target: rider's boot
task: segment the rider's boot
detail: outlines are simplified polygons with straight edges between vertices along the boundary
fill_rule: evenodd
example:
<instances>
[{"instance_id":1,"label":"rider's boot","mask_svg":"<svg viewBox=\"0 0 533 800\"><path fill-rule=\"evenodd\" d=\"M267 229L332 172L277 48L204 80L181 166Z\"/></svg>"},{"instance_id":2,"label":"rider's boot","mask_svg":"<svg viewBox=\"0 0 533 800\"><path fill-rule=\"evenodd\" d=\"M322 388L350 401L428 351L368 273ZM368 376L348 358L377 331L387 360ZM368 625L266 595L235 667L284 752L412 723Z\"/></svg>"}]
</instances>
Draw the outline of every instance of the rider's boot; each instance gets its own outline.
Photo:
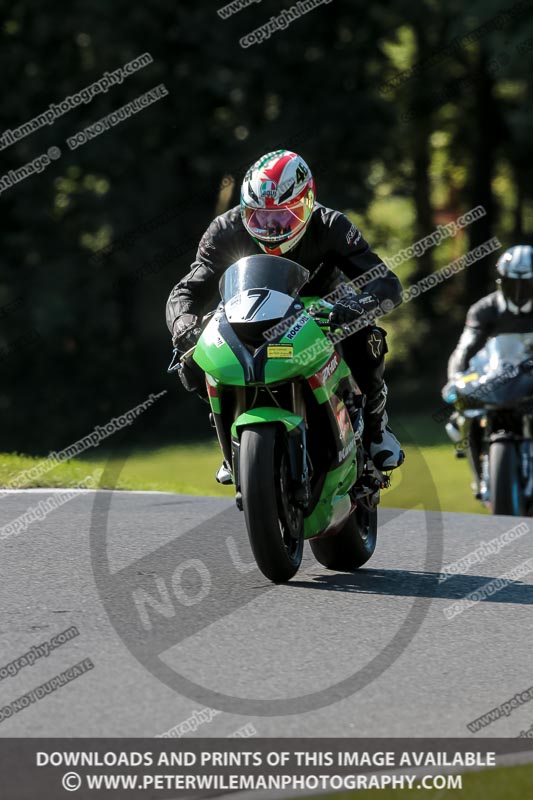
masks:
<instances>
[{"instance_id":1,"label":"rider's boot","mask_svg":"<svg viewBox=\"0 0 533 800\"><path fill-rule=\"evenodd\" d=\"M231 470L227 462L224 460L222 464L218 470L216 474L216 479L220 484L227 485L232 484L233 482Z\"/></svg>"},{"instance_id":2,"label":"rider's boot","mask_svg":"<svg viewBox=\"0 0 533 800\"><path fill-rule=\"evenodd\" d=\"M388 416L385 409L387 394L387 385L383 382L378 392L367 398L364 413L365 426L364 435L364 442L367 450L376 468L382 471L391 470L400 466L405 459L405 455L398 440L388 425Z\"/></svg>"}]
</instances>

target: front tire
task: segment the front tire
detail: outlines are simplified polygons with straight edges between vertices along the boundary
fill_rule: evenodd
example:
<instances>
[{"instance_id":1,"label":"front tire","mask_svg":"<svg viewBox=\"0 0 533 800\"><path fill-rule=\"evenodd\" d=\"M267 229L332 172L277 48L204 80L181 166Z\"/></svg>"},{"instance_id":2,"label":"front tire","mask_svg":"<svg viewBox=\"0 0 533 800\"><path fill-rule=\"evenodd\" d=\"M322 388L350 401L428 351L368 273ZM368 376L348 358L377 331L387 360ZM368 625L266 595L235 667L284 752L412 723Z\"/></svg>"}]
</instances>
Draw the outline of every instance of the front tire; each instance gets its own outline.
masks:
<instances>
[{"instance_id":1,"label":"front tire","mask_svg":"<svg viewBox=\"0 0 533 800\"><path fill-rule=\"evenodd\" d=\"M289 457L284 430L276 424L262 424L244 429L241 438L239 470L244 516L251 546L258 567L267 578L275 583L282 583L291 579L296 573L301 563L304 543L303 528L303 511L291 502Z\"/></svg>"},{"instance_id":2,"label":"front tire","mask_svg":"<svg viewBox=\"0 0 533 800\"><path fill-rule=\"evenodd\" d=\"M326 568L341 572L351 572L356 570L367 562L374 552L377 541L377 508L370 509L360 504L350 516L341 531L334 535L314 539L310 541L312 551L316 559Z\"/></svg>"},{"instance_id":3,"label":"front tire","mask_svg":"<svg viewBox=\"0 0 533 800\"><path fill-rule=\"evenodd\" d=\"M490 498L492 513L496 515L503 515L520 516L525 515L525 503L519 455L515 442L507 440L491 442L489 454Z\"/></svg>"}]
</instances>

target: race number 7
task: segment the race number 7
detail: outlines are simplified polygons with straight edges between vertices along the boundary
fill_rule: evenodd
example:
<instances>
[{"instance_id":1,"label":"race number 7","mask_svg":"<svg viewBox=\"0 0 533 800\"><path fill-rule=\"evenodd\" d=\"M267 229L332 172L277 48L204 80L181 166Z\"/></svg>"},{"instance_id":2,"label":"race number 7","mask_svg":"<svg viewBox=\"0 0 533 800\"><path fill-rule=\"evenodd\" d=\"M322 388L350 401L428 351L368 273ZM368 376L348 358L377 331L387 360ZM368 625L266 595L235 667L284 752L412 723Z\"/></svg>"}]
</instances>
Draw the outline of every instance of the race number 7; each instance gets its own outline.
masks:
<instances>
[{"instance_id":1,"label":"race number 7","mask_svg":"<svg viewBox=\"0 0 533 800\"><path fill-rule=\"evenodd\" d=\"M258 289L250 290L246 293L248 298L257 298L248 311L244 319L248 321L252 320L257 314L260 308L266 303L270 296L271 292L267 289L262 288Z\"/></svg>"}]
</instances>

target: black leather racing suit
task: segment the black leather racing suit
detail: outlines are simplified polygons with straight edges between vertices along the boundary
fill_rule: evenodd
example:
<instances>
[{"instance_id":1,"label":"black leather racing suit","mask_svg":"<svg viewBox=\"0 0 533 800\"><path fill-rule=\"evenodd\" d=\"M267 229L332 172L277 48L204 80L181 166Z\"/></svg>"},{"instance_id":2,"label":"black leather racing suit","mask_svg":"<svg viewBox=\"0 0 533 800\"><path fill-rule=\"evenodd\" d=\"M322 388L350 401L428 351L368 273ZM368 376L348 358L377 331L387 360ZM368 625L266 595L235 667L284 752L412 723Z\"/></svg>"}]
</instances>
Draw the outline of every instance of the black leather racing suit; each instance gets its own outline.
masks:
<instances>
[{"instance_id":1,"label":"black leather racing suit","mask_svg":"<svg viewBox=\"0 0 533 800\"><path fill-rule=\"evenodd\" d=\"M302 295L325 296L343 281L360 278L373 268L381 266L381 275L357 288L374 295L380 302L389 301L389 310L401 303L401 285L396 275L386 268L380 258L372 251L360 232L343 213L315 204L305 235L286 256L309 270L311 279L301 291ZM200 316L218 304L218 282L226 268L243 256L264 253L245 229L238 205L216 218L207 229L200 242L196 258L189 272L173 289L167 302L166 315L168 328L173 335L175 321L181 314L190 313ZM378 433L385 406L387 390L383 379L384 369L384 356L387 351L384 329L375 327L366 327L346 338L343 343L343 353L361 389L367 397L365 416L366 433L371 437Z\"/></svg>"},{"instance_id":2,"label":"black leather racing suit","mask_svg":"<svg viewBox=\"0 0 533 800\"><path fill-rule=\"evenodd\" d=\"M476 302L468 309L464 328L456 348L450 357L448 364L448 377L451 381L456 373L466 370L470 360L485 344L488 338L507 333L524 333L533 332L533 312L515 314L509 311L501 292L495 291ZM468 445L467 452L474 473L477 477L478 489L481 472L480 456L483 433L477 422L464 419L462 426L463 443Z\"/></svg>"},{"instance_id":3,"label":"black leather racing suit","mask_svg":"<svg viewBox=\"0 0 533 800\"><path fill-rule=\"evenodd\" d=\"M485 344L488 338L497 335L507 333L524 333L533 332L533 310L527 313L515 314L508 310L504 298L498 290L480 299L471 306L467 313L465 325L457 346L450 358L448 364L448 376L451 380L455 374L466 369L470 360Z\"/></svg>"}]
</instances>

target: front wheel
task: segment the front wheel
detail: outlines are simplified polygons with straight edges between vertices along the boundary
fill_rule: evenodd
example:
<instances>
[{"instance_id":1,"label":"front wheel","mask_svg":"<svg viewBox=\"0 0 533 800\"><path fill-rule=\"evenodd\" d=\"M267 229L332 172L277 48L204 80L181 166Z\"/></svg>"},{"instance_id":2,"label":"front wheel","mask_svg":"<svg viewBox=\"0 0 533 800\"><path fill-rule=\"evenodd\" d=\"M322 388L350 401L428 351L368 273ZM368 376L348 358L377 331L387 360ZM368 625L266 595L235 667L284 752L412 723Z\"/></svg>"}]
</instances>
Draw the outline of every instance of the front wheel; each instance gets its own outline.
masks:
<instances>
[{"instance_id":1,"label":"front wheel","mask_svg":"<svg viewBox=\"0 0 533 800\"><path fill-rule=\"evenodd\" d=\"M518 516L525 515L525 503L518 448L514 441L507 440L491 442L489 454L490 498L492 514Z\"/></svg>"},{"instance_id":2,"label":"front wheel","mask_svg":"<svg viewBox=\"0 0 533 800\"><path fill-rule=\"evenodd\" d=\"M244 429L241 438L239 470L243 508L249 539L256 562L262 573L274 583L286 582L295 575L301 563L303 551L303 511L293 503L290 488L289 456L284 429L275 424L262 424Z\"/></svg>"},{"instance_id":3,"label":"front wheel","mask_svg":"<svg viewBox=\"0 0 533 800\"><path fill-rule=\"evenodd\" d=\"M351 515L339 533L311 540L311 548L316 559L326 568L342 572L350 572L354 571L366 563L372 555L375 549L377 541L377 508L370 509L360 504Z\"/></svg>"}]
</instances>

